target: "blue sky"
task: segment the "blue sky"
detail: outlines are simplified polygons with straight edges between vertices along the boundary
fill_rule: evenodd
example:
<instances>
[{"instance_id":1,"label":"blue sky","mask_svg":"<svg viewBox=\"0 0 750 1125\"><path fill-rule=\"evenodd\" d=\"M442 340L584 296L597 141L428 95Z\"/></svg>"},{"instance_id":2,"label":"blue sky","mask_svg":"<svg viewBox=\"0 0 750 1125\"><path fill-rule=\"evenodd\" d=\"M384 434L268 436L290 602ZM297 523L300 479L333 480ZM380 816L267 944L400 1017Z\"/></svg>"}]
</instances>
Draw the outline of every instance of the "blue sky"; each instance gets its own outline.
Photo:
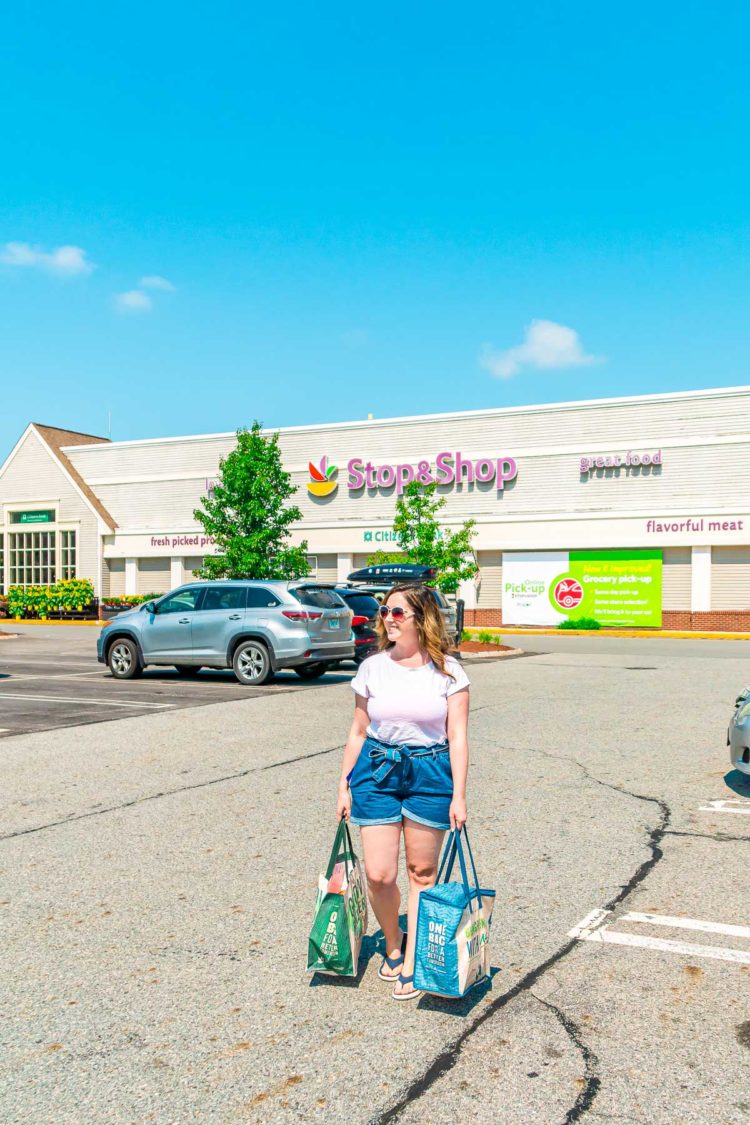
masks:
<instances>
[{"instance_id":1,"label":"blue sky","mask_svg":"<svg viewBox=\"0 0 750 1125\"><path fill-rule=\"evenodd\" d=\"M2 121L0 235L0 457L31 420L103 434L111 410L114 439L229 430L258 418L269 426L296 424L750 383L748 152L750 15L742 5L593 3L312 5L200 4L59 5L48 2L7 12L0 50Z\"/></svg>"}]
</instances>

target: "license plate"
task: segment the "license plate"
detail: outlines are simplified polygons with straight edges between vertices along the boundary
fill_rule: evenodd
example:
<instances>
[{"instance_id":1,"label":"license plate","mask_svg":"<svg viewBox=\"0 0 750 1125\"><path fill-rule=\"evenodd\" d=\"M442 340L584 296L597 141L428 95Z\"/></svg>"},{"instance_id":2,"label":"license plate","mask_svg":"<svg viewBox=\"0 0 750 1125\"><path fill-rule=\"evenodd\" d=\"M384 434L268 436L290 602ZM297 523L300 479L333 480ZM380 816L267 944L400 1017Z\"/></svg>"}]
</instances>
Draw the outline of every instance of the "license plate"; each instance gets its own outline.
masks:
<instances>
[{"instance_id":1,"label":"license plate","mask_svg":"<svg viewBox=\"0 0 750 1125\"><path fill-rule=\"evenodd\" d=\"M334 618L329 620L329 627L332 629L337 629L341 626L338 618Z\"/></svg>"}]
</instances>

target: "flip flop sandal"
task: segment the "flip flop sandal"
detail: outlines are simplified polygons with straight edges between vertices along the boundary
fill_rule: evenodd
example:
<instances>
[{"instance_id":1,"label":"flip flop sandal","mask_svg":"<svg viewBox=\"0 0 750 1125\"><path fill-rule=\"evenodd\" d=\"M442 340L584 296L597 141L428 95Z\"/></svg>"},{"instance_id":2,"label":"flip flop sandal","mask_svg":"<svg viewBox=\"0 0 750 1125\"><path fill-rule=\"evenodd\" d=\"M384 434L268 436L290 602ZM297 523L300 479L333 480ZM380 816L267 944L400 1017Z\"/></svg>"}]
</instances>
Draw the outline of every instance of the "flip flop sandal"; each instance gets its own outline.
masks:
<instances>
[{"instance_id":1,"label":"flip flop sandal","mask_svg":"<svg viewBox=\"0 0 750 1125\"><path fill-rule=\"evenodd\" d=\"M403 935L400 955L392 958L385 956L378 972L378 977L382 980L393 983L398 979L398 975L389 975L382 972L386 965L392 969L396 969L403 964L407 937L406 932Z\"/></svg>"},{"instance_id":2,"label":"flip flop sandal","mask_svg":"<svg viewBox=\"0 0 750 1125\"><path fill-rule=\"evenodd\" d=\"M423 995L423 990L413 988L411 991L398 993L394 990L392 994L393 998L398 1001L408 1001L416 999ZM414 974L407 976L399 973L398 982L400 985L413 984Z\"/></svg>"}]
</instances>

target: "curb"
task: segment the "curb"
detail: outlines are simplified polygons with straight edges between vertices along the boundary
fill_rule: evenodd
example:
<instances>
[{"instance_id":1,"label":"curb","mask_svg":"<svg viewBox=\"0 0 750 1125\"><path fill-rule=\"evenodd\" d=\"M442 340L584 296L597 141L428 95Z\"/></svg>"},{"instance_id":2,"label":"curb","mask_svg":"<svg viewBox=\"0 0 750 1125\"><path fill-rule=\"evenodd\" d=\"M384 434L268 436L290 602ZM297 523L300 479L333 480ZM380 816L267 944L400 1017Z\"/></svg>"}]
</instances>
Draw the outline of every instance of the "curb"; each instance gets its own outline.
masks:
<instances>
[{"instance_id":1,"label":"curb","mask_svg":"<svg viewBox=\"0 0 750 1125\"><path fill-rule=\"evenodd\" d=\"M105 619L99 620L88 620L68 621L29 619L23 619L7 618L2 621L9 626L24 626L66 627L75 626L100 627L105 623Z\"/></svg>"},{"instance_id":2,"label":"curb","mask_svg":"<svg viewBox=\"0 0 750 1125\"><path fill-rule=\"evenodd\" d=\"M491 627L482 629L472 626L467 628L473 632L483 631L499 635L529 636L540 635L557 636L574 635L579 636L653 638L724 640L750 641L750 632L711 632L701 631L608 629L604 630L561 630L554 628L517 628Z\"/></svg>"}]
</instances>

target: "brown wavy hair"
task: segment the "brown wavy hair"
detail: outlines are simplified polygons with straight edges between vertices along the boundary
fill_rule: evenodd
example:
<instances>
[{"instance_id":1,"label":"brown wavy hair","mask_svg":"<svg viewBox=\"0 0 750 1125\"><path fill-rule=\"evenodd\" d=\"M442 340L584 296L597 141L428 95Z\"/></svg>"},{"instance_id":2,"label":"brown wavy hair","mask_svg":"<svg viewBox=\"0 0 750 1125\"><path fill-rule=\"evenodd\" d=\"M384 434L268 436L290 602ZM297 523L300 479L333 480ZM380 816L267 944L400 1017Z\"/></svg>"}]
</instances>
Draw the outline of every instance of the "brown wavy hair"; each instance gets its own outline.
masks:
<instances>
[{"instance_id":1,"label":"brown wavy hair","mask_svg":"<svg viewBox=\"0 0 750 1125\"><path fill-rule=\"evenodd\" d=\"M445 658L452 648L443 616L429 588L423 585L397 584L392 587L383 599L381 604L386 604L391 596L396 593L402 594L413 612L418 633L420 649L425 652L438 670L443 674L456 679L445 667ZM389 650L395 643L389 641L382 617L378 614L376 626L380 651Z\"/></svg>"}]
</instances>

